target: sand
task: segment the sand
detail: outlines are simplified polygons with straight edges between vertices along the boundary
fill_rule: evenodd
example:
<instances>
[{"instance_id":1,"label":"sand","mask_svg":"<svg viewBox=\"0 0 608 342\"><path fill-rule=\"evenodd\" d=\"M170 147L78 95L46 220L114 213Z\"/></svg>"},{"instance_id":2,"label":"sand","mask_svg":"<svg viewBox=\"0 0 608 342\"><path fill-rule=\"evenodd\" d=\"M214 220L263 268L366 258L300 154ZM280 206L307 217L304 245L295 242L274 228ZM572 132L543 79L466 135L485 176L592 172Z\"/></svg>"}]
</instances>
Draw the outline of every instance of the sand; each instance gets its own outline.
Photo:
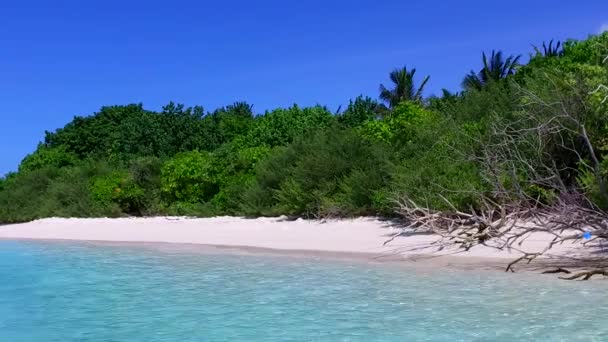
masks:
<instances>
[{"instance_id":1,"label":"sand","mask_svg":"<svg viewBox=\"0 0 608 342\"><path fill-rule=\"evenodd\" d=\"M20 224L0 226L0 239L78 240L83 241L134 243L173 243L203 245L230 248L241 248L250 251L271 251L278 253L355 256L377 260L414 260L433 259L435 263L468 263L505 264L522 254L516 251L499 250L484 246L475 246L468 252L447 248L440 251L430 245L439 238L431 234L415 234L396 238L393 242L383 245L391 236L400 231L394 223L374 218L362 218L347 220L288 220L284 218L264 218L250 219L234 217L197 218L171 217L155 217L151 218L115 218L77 219L51 218ZM531 252L542 250L552 237L547 235L537 234L527 239L522 248ZM580 250L580 245L567 244L554 247L550 255L566 255Z\"/></svg>"}]
</instances>

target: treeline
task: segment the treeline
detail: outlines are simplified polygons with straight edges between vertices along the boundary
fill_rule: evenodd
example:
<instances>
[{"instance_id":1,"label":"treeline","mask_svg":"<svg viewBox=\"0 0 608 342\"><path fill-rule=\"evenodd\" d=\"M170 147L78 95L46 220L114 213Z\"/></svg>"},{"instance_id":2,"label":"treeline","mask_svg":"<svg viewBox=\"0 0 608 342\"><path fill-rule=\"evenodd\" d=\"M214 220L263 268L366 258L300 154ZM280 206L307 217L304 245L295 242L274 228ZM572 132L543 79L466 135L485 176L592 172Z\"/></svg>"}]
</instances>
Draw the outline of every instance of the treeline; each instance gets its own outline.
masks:
<instances>
[{"instance_id":1,"label":"treeline","mask_svg":"<svg viewBox=\"0 0 608 342\"><path fill-rule=\"evenodd\" d=\"M480 197L501 201L549 202L567 192L581 192L601 208L608 204L604 189L608 176L608 100L608 59L608 32L585 40L544 44L532 52L528 64L521 65L519 56L506 56L497 51L483 55L480 70L465 75L460 93L442 92L440 97L423 98L422 94L429 77L417 78L415 69L397 69L390 74L391 85L380 85L379 101L361 95L350 102L346 109L336 114L321 106L282 108L255 115L252 105L241 102L212 111L170 103L159 112L146 110L142 105L109 106L90 116L76 117L63 128L48 133L35 151L23 160L17 172L0 179L0 223L17 222L52 216L81 217L139 215L241 215L245 216L280 215L313 217L373 215L390 216L397 200L404 198L433 209L473 209L481 205Z\"/></svg>"}]
</instances>

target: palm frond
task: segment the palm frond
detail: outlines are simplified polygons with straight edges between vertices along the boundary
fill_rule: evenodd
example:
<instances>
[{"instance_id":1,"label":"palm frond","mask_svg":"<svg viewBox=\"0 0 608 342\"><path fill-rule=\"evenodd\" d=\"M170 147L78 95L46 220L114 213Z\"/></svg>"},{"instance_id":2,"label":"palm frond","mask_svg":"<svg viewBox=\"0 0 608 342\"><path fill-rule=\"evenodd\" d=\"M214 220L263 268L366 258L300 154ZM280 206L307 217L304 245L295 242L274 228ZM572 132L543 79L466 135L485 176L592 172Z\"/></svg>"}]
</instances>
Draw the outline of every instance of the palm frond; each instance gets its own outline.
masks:
<instances>
[{"instance_id":1,"label":"palm frond","mask_svg":"<svg viewBox=\"0 0 608 342\"><path fill-rule=\"evenodd\" d=\"M422 99L422 95L424 88L429 80L431 76L427 75L423 80L418 88L414 97L416 100L420 100Z\"/></svg>"},{"instance_id":2,"label":"palm frond","mask_svg":"<svg viewBox=\"0 0 608 342\"><path fill-rule=\"evenodd\" d=\"M473 70L462 80L462 85L465 90L479 90L489 83L499 81L515 73L518 66L521 55L515 56L511 55L504 59L502 51L493 50L489 56L484 52L482 52L482 62L483 66L477 74Z\"/></svg>"},{"instance_id":3,"label":"palm frond","mask_svg":"<svg viewBox=\"0 0 608 342\"><path fill-rule=\"evenodd\" d=\"M414 78L416 73L415 67L409 70L405 67L395 69L389 74L389 78L393 84L393 88L390 89L381 84L379 88L380 93L379 97L391 107L393 107L403 101L418 101L422 99L422 92L430 76L426 76L418 88L415 87L415 82Z\"/></svg>"},{"instance_id":4,"label":"palm frond","mask_svg":"<svg viewBox=\"0 0 608 342\"><path fill-rule=\"evenodd\" d=\"M542 44L542 50L538 47L534 45L533 46L535 52L535 56L544 57L559 57L563 56L564 52L563 45L561 41L557 41L553 46L554 41L551 39L548 44L544 42Z\"/></svg>"}]
</instances>

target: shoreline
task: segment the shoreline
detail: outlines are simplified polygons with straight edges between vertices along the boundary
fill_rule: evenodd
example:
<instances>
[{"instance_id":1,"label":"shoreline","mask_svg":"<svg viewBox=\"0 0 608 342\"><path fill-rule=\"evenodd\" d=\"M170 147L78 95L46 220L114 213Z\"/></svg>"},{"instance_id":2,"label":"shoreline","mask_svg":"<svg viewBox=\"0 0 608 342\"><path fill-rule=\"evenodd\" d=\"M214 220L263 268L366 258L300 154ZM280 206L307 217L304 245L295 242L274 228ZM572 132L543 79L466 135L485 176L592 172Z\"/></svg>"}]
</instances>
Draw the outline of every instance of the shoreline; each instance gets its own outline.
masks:
<instances>
[{"instance_id":1,"label":"shoreline","mask_svg":"<svg viewBox=\"0 0 608 342\"><path fill-rule=\"evenodd\" d=\"M167 250L183 250L235 254L247 254L361 261L386 264L402 264L426 267L442 267L464 269L492 269L504 271L507 264L521 255L517 252L496 249L484 246L476 246L466 253L450 247L439 251L431 244L440 238L432 234L414 234L396 237L390 244L382 245L393 235L401 231L390 221L369 217L335 220L289 220L283 217L254 219L234 217L194 218L176 217L150 217L146 218L89 218L85 219L67 218L48 218L25 223L0 226L0 240L30 240L59 242L78 241L97 245L136 246ZM528 248L542 248L549 237L539 236L530 239ZM541 268L544 262L540 260L532 265L520 265L517 270L532 270ZM554 252L564 254L577 246L561 246Z\"/></svg>"},{"instance_id":2,"label":"shoreline","mask_svg":"<svg viewBox=\"0 0 608 342\"><path fill-rule=\"evenodd\" d=\"M122 248L146 250L163 253L198 255L252 256L299 260L310 260L316 262L334 262L385 266L401 268L438 271L443 270L505 272L505 268L510 259L490 257L475 257L463 255L443 255L423 254L406 256L394 254L389 255L360 252L335 252L319 250L303 250L267 248L251 246L217 245L190 243L118 241L23 238L8 238L0 237L0 241L28 242L48 244L64 244L99 247L104 248ZM537 269L537 267L522 267L519 271L527 273Z\"/></svg>"}]
</instances>

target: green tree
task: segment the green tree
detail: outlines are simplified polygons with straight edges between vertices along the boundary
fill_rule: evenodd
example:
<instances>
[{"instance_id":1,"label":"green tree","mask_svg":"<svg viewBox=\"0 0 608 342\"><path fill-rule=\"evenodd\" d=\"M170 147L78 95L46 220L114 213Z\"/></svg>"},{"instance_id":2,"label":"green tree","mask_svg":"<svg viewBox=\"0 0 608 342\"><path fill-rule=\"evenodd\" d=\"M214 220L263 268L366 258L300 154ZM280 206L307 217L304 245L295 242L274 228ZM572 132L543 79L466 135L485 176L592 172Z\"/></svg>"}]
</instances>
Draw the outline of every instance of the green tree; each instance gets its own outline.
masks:
<instances>
[{"instance_id":1,"label":"green tree","mask_svg":"<svg viewBox=\"0 0 608 342\"><path fill-rule=\"evenodd\" d=\"M11 177L0 192L0 223L8 223L21 222L46 217L82 217L115 216L108 208L101 208L95 204L90 191L90 180L108 173L109 169L106 162L86 161L77 165L58 168L51 165L25 172L20 172Z\"/></svg>"},{"instance_id":2,"label":"green tree","mask_svg":"<svg viewBox=\"0 0 608 342\"><path fill-rule=\"evenodd\" d=\"M520 55L516 56L511 55L504 59L502 51L497 51L493 50L488 60L485 51L482 55L483 68L477 73L471 71L464 79L462 83L463 88L467 90L480 90L492 82L497 82L505 78L510 75L514 74L519 64Z\"/></svg>"},{"instance_id":3,"label":"green tree","mask_svg":"<svg viewBox=\"0 0 608 342\"><path fill-rule=\"evenodd\" d=\"M251 129L254 119L253 106L245 102L235 102L234 104L217 109L210 115L210 119L219 142L220 143L227 143L238 137L246 134Z\"/></svg>"},{"instance_id":4,"label":"green tree","mask_svg":"<svg viewBox=\"0 0 608 342\"><path fill-rule=\"evenodd\" d=\"M158 124L160 129L157 131L159 135L158 140L159 148L158 152L150 155L162 157L171 157L180 152L184 152L194 150L199 150L210 151L219 146L219 139L213 130L209 119L205 117L204 109L200 106L186 107L182 104L176 104L171 102L162 108L164 109L153 118Z\"/></svg>"},{"instance_id":5,"label":"green tree","mask_svg":"<svg viewBox=\"0 0 608 342\"><path fill-rule=\"evenodd\" d=\"M54 148L49 148L42 145L39 146L35 152L25 157L19 167L19 172L27 172L47 167L51 167L60 168L75 165L78 161L77 156L73 153L69 152L62 146Z\"/></svg>"},{"instance_id":6,"label":"green tree","mask_svg":"<svg viewBox=\"0 0 608 342\"><path fill-rule=\"evenodd\" d=\"M235 215L241 215L241 209L243 193L255 181L255 166L269 154L270 149L265 146L247 147L239 144L240 141L235 140L232 143L226 144L216 150L212 155L212 159L213 167L217 175L217 180L219 187L219 192L215 195L211 201L215 209L220 212Z\"/></svg>"},{"instance_id":7,"label":"green tree","mask_svg":"<svg viewBox=\"0 0 608 342\"><path fill-rule=\"evenodd\" d=\"M142 104L133 104L125 106L118 106L102 107L100 111L91 116L83 117L77 116L63 128L59 129L55 133L46 132L45 145L50 148L63 146L68 152L74 153L80 158L85 158L91 156L105 157L117 154L117 149L125 143L119 138L127 135L122 134L125 123L150 113L144 110Z\"/></svg>"},{"instance_id":8,"label":"green tree","mask_svg":"<svg viewBox=\"0 0 608 342\"><path fill-rule=\"evenodd\" d=\"M390 164L385 146L361 139L352 129L333 128L316 131L309 135L299 137L295 142L284 148L278 148L266 159L257 165L256 183L245 192L243 204L246 213L256 215L274 215L279 214L312 216L336 215L341 216L364 215L374 212L375 194L385 185L389 177Z\"/></svg>"},{"instance_id":9,"label":"green tree","mask_svg":"<svg viewBox=\"0 0 608 342\"><path fill-rule=\"evenodd\" d=\"M6 176L0 177L0 192L1 192L6 189L6 188L11 180L12 179L18 174L14 172L10 172L5 175Z\"/></svg>"},{"instance_id":10,"label":"green tree","mask_svg":"<svg viewBox=\"0 0 608 342\"><path fill-rule=\"evenodd\" d=\"M399 147L412 142L421 126L427 125L436 120L434 113L427 110L415 103L411 102L402 102L394 108L391 116L382 120L372 121L368 121L358 129L359 134L368 140L380 141L394 146Z\"/></svg>"},{"instance_id":11,"label":"green tree","mask_svg":"<svg viewBox=\"0 0 608 342\"><path fill-rule=\"evenodd\" d=\"M161 171L161 190L166 199L170 202L175 202L198 203L209 201L219 190L216 172L213 167L211 156L209 153L196 151L192 151L179 154L164 164Z\"/></svg>"},{"instance_id":12,"label":"green tree","mask_svg":"<svg viewBox=\"0 0 608 342\"><path fill-rule=\"evenodd\" d=\"M553 45L553 40L550 40L548 44L547 45L544 41L542 44L542 51L539 47L535 46L534 45L535 56L541 56L546 58L555 57L559 57L563 56L564 52L564 50L561 41L557 41L555 45Z\"/></svg>"},{"instance_id":13,"label":"green tree","mask_svg":"<svg viewBox=\"0 0 608 342\"><path fill-rule=\"evenodd\" d=\"M358 96L355 100L351 100L346 110L337 117L338 122L350 127L355 127L359 126L365 122L376 119L382 111L382 109L378 102L369 97Z\"/></svg>"},{"instance_id":14,"label":"green tree","mask_svg":"<svg viewBox=\"0 0 608 342\"><path fill-rule=\"evenodd\" d=\"M379 86L380 98L388 104L391 109L399 103L403 101L421 101L424 88L431 76L425 76L419 86L416 87L414 76L415 78L416 68L409 70L404 66L403 68L394 70L388 75L393 85L393 89L388 89L382 84Z\"/></svg>"},{"instance_id":15,"label":"green tree","mask_svg":"<svg viewBox=\"0 0 608 342\"><path fill-rule=\"evenodd\" d=\"M295 105L286 109L277 109L266 113L262 116L256 118L253 126L244 139L249 147L265 145L269 147L284 146L292 142L296 137L316 131L330 126L335 121L335 117L324 107L319 106L302 108Z\"/></svg>"},{"instance_id":16,"label":"green tree","mask_svg":"<svg viewBox=\"0 0 608 342\"><path fill-rule=\"evenodd\" d=\"M158 158L152 157L141 157L136 159L131 160L125 168L118 168L109 173L97 176L91 178L91 194L97 205L107 211L111 211L115 213L143 216L158 213L160 206L160 176L161 162Z\"/></svg>"},{"instance_id":17,"label":"green tree","mask_svg":"<svg viewBox=\"0 0 608 342\"><path fill-rule=\"evenodd\" d=\"M141 104L134 105L103 107L100 111L90 116L82 117L76 117L64 127L52 133L47 131L44 146L50 148L62 148L66 151L74 154L80 159L90 158L107 159L125 162L133 158L144 156L170 157L180 152L190 151L196 149L209 151L217 147L220 142L219 133L214 130L213 121L204 117L203 107L189 107L171 102L159 113L145 110Z\"/></svg>"}]
</instances>

